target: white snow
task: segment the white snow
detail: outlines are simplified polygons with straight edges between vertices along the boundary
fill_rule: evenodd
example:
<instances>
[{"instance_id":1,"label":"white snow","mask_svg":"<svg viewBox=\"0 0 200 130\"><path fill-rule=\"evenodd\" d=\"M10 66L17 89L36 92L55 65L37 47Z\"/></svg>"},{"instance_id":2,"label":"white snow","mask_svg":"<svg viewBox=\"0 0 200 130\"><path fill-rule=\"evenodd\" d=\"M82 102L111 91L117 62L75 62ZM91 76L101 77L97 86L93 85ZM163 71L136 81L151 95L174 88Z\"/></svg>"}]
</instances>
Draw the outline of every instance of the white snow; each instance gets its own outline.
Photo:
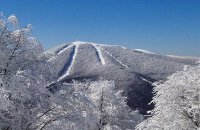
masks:
<instances>
[{"instance_id":1,"label":"white snow","mask_svg":"<svg viewBox=\"0 0 200 130\"><path fill-rule=\"evenodd\" d=\"M104 50L104 52L110 56L121 65L126 68L129 69L130 69L128 66L124 64L120 61L114 57L112 56L113 55Z\"/></svg>"},{"instance_id":2,"label":"white snow","mask_svg":"<svg viewBox=\"0 0 200 130\"><path fill-rule=\"evenodd\" d=\"M190 66L188 65L184 65L183 70L186 71L188 70Z\"/></svg>"},{"instance_id":3,"label":"white snow","mask_svg":"<svg viewBox=\"0 0 200 130\"><path fill-rule=\"evenodd\" d=\"M78 41L76 41L71 43L74 45L87 44L91 42Z\"/></svg>"},{"instance_id":4,"label":"white snow","mask_svg":"<svg viewBox=\"0 0 200 130\"><path fill-rule=\"evenodd\" d=\"M12 15L8 17L8 22L12 23L15 27L16 26L18 25L18 21L16 16L14 15Z\"/></svg>"},{"instance_id":5,"label":"white snow","mask_svg":"<svg viewBox=\"0 0 200 130\"><path fill-rule=\"evenodd\" d=\"M53 57L52 57L46 61L50 62L56 58L54 55Z\"/></svg>"},{"instance_id":6,"label":"white snow","mask_svg":"<svg viewBox=\"0 0 200 130\"><path fill-rule=\"evenodd\" d=\"M170 55L165 55L169 57L175 58L188 59L192 58L197 59L199 59L197 57L187 56L182 56Z\"/></svg>"},{"instance_id":7,"label":"white snow","mask_svg":"<svg viewBox=\"0 0 200 130\"><path fill-rule=\"evenodd\" d=\"M74 45L73 43L72 45L70 45L59 51L57 54L58 55L62 54L64 52L71 47L75 46ZM56 58L56 56L54 56L48 60L50 62ZM49 53L52 53L50 50Z\"/></svg>"},{"instance_id":8,"label":"white snow","mask_svg":"<svg viewBox=\"0 0 200 130\"><path fill-rule=\"evenodd\" d=\"M73 47L74 45L74 49L73 52L74 50L74 55L72 57L72 62L68 64L70 64L69 67L65 73L66 74L64 74L58 79L58 83L60 81L69 75L70 75L70 72L74 64L76 56L77 56L79 43L74 43Z\"/></svg>"},{"instance_id":9,"label":"white snow","mask_svg":"<svg viewBox=\"0 0 200 130\"><path fill-rule=\"evenodd\" d=\"M136 51L142 52L148 54L157 54L155 53L147 50L139 49L133 49Z\"/></svg>"},{"instance_id":10,"label":"white snow","mask_svg":"<svg viewBox=\"0 0 200 130\"><path fill-rule=\"evenodd\" d=\"M139 78L142 79L142 80L151 84L154 84L152 82L142 77Z\"/></svg>"},{"instance_id":11,"label":"white snow","mask_svg":"<svg viewBox=\"0 0 200 130\"><path fill-rule=\"evenodd\" d=\"M18 70L16 74L16 75L20 75L23 74L24 71Z\"/></svg>"},{"instance_id":12,"label":"white snow","mask_svg":"<svg viewBox=\"0 0 200 130\"><path fill-rule=\"evenodd\" d=\"M96 50L98 54L99 59L102 65L105 65L105 59L103 57L101 49L95 44L93 42L92 44Z\"/></svg>"},{"instance_id":13,"label":"white snow","mask_svg":"<svg viewBox=\"0 0 200 130\"><path fill-rule=\"evenodd\" d=\"M73 46L74 45L70 45L65 48L58 52L58 56L59 55L69 48Z\"/></svg>"},{"instance_id":14,"label":"white snow","mask_svg":"<svg viewBox=\"0 0 200 130\"><path fill-rule=\"evenodd\" d=\"M92 42L78 41L74 41L76 42L72 42L72 44L96 44L94 45L99 46L112 47L120 47L124 49L129 49L123 46L117 45L101 44Z\"/></svg>"},{"instance_id":15,"label":"white snow","mask_svg":"<svg viewBox=\"0 0 200 130\"><path fill-rule=\"evenodd\" d=\"M121 47L123 49L128 49L126 47L118 45L112 45L100 44L96 44L96 45L108 47Z\"/></svg>"},{"instance_id":16,"label":"white snow","mask_svg":"<svg viewBox=\"0 0 200 130\"><path fill-rule=\"evenodd\" d=\"M102 65L105 65L105 59L103 57L102 52L100 48L100 47L97 46L97 44L91 42L77 41L76 42L72 42L72 45L76 45L77 46L83 44L90 44L95 48L99 59Z\"/></svg>"},{"instance_id":17,"label":"white snow","mask_svg":"<svg viewBox=\"0 0 200 130\"><path fill-rule=\"evenodd\" d=\"M28 37L27 40L32 44L37 45L35 46L39 45L39 42L36 41L38 40L34 37Z\"/></svg>"}]
</instances>

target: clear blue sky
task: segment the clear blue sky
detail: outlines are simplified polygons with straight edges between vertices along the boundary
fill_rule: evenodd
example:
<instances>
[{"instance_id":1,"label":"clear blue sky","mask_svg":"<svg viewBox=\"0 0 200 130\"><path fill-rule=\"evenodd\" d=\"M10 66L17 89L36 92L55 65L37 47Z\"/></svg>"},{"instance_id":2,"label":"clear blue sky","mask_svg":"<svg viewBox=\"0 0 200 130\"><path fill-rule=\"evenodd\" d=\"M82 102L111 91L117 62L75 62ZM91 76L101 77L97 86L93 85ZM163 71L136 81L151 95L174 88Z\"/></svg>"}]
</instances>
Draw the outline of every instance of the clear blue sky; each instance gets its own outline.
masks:
<instances>
[{"instance_id":1,"label":"clear blue sky","mask_svg":"<svg viewBox=\"0 0 200 130\"><path fill-rule=\"evenodd\" d=\"M189 55L190 56L200 56L200 0L0 0L0 12L4 12L5 15L15 14L19 18L21 26L31 23L33 26L33 33L43 45L47 49L62 43L76 40L85 41L89 41L107 44L117 44L131 48L140 48L164 54Z\"/></svg>"}]
</instances>

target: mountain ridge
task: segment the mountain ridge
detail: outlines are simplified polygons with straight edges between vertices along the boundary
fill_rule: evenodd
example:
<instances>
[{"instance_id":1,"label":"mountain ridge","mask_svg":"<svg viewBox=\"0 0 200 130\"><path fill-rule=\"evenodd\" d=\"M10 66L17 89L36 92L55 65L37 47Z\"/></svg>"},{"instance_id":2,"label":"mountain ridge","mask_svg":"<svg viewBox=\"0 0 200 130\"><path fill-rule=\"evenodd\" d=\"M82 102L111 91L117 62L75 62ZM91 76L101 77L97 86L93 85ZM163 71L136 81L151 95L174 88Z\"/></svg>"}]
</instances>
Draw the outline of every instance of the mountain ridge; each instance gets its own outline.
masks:
<instances>
[{"instance_id":1,"label":"mountain ridge","mask_svg":"<svg viewBox=\"0 0 200 130\"><path fill-rule=\"evenodd\" d=\"M194 65L197 59L189 58L184 59L170 57L151 52L145 50L131 49L116 45L108 45L98 44L91 42L83 42L77 41L58 46L49 50L45 52L49 63L53 68L51 72L54 74L54 78L55 82L51 85L51 89L54 85L57 87L56 83L63 82L69 83L73 80L77 80L81 81L88 80L114 80L116 85L116 89L124 91L124 95L128 96L127 104L133 109L139 109L142 114L147 114L147 111L152 109L153 105L148 104L151 100L153 96L152 92L153 88L152 83L159 80L164 80L170 75L177 71L183 70L185 66Z\"/></svg>"}]
</instances>

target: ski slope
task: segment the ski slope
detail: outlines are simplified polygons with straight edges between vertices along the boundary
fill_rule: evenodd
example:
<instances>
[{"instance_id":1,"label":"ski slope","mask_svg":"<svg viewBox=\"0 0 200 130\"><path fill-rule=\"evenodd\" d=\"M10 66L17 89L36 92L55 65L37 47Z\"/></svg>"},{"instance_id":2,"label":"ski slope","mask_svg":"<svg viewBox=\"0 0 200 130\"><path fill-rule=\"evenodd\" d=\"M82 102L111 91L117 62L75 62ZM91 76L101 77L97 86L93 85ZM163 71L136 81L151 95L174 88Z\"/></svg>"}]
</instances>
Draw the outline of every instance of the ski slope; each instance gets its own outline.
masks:
<instances>
[{"instance_id":1,"label":"ski slope","mask_svg":"<svg viewBox=\"0 0 200 130\"><path fill-rule=\"evenodd\" d=\"M103 57L102 52L100 48L100 46L99 48L96 44L92 43L92 45L95 49L96 50L96 54L99 60L102 65L105 65L105 59Z\"/></svg>"},{"instance_id":2,"label":"ski slope","mask_svg":"<svg viewBox=\"0 0 200 130\"><path fill-rule=\"evenodd\" d=\"M68 62L66 65L66 72L57 80L60 81L64 79L64 78L70 75L70 72L72 68L75 61L76 55L77 57L78 49L79 44L72 44L74 45L70 45L73 46L73 49ZM62 53L61 51L60 53Z\"/></svg>"}]
</instances>

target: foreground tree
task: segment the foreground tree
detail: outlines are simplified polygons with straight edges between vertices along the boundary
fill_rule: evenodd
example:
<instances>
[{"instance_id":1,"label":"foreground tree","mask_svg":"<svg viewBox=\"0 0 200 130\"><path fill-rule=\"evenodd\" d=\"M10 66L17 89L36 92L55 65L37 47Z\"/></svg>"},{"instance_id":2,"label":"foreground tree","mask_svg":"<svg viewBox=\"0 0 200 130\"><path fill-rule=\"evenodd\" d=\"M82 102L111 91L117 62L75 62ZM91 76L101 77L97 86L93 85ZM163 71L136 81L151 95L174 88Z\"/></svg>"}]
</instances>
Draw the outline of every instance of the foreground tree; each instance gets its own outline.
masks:
<instances>
[{"instance_id":1,"label":"foreground tree","mask_svg":"<svg viewBox=\"0 0 200 130\"><path fill-rule=\"evenodd\" d=\"M154 91L156 94L154 97L152 102L155 103L155 107L153 111L151 111L151 117L145 121L138 125L137 129L140 130L199 130L200 128L200 66L198 65L195 67L190 67L184 70L185 71L178 72L169 77L167 81L164 83L157 83L156 82Z\"/></svg>"},{"instance_id":2,"label":"foreground tree","mask_svg":"<svg viewBox=\"0 0 200 130\"><path fill-rule=\"evenodd\" d=\"M92 101L93 101L97 109L96 113L98 113L97 126L98 124L98 130L117 130L132 129L136 128L134 127L143 120L143 116L137 111L131 111L127 105L126 104L126 97L122 96L122 91L117 91L115 90L115 86L113 81L99 81L97 82L90 82L83 84L81 83L77 84L75 88L79 91L80 91L84 92L87 97Z\"/></svg>"},{"instance_id":3,"label":"foreground tree","mask_svg":"<svg viewBox=\"0 0 200 130\"><path fill-rule=\"evenodd\" d=\"M6 17L1 13L0 16L0 78L0 98L1 96L0 105L0 129L4 130L17 129L21 130L25 129L29 129L29 124L36 122L37 115L40 111L42 113L51 107L48 102L49 95L48 91L45 91L44 86L46 82L45 75L49 72L44 68L47 68L45 63L40 59L40 54L42 54L42 50L39 45L35 38L30 37L30 25L20 29L18 25L17 18L13 15Z\"/></svg>"}]
</instances>

